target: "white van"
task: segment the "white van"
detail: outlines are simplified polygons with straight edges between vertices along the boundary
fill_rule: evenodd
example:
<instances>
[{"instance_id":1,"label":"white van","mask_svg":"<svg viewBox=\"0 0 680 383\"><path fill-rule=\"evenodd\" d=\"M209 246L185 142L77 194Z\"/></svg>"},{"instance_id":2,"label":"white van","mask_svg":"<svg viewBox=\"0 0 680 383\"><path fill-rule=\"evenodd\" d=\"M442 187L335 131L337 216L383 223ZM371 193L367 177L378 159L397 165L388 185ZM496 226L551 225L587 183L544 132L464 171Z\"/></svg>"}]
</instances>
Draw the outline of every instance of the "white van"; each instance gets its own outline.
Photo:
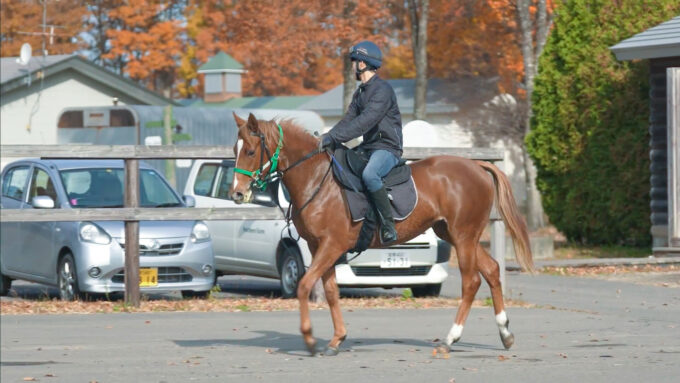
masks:
<instances>
[{"instance_id":1,"label":"white van","mask_svg":"<svg viewBox=\"0 0 680 383\"><path fill-rule=\"evenodd\" d=\"M305 240L299 237L293 225L288 231L284 220L234 220L230 221L207 221L212 239L216 270L219 275L240 274L281 279L282 297L295 297L298 281L311 262L311 255ZM382 249L369 249L355 258L351 253L343 256L336 266L337 281L340 286L363 287L410 287L415 297L439 295L442 283L448 276L445 266L450 254L450 245L438 239L430 228L423 234L406 243ZM194 196L196 207L237 207L228 194L233 178L234 160L195 160L185 186L184 195ZM284 210L288 204L283 187L273 185Z\"/></svg>"}]
</instances>

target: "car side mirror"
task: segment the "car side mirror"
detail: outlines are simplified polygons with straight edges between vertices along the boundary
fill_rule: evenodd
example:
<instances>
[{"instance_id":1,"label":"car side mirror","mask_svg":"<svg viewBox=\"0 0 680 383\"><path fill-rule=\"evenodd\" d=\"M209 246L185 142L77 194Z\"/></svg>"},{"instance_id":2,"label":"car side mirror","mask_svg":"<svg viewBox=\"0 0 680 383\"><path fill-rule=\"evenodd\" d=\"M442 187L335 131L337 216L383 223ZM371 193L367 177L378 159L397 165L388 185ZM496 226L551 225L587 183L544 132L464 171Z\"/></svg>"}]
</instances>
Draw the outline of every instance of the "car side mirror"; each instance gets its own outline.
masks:
<instances>
[{"instance_id":1,"label":"car side mirror","mask_svg":"<svg viewBox=\"0 0 680 383\"><path fill-rule=\"evenodd\" d=\"M183 198L184 204L185 202L186 207L194 207L196 206L196 202L194 197L189 195L184 195Z\"/></svg>"},{"instance_id":2,"label":"car side mirror","mask_svg":"<svg viewBox=\"0 0 680 383\"><path fill-rule=\"evenodd\" d=\"M32 198L31 203L34 208L41 209L52 209L55 207L55 203L50 196L36 196Z\"/></svg>"}]
</instances>

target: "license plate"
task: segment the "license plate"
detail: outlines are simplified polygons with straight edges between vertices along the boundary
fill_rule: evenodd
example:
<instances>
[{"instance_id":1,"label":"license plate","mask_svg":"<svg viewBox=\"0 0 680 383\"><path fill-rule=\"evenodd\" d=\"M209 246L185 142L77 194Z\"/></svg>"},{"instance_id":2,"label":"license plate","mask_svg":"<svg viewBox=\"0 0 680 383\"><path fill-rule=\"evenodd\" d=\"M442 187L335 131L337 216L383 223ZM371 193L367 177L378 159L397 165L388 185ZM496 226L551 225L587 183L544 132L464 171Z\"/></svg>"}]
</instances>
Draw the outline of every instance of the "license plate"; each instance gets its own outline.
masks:
<instances>
[{"instance_id":1,"label":"license plate","mask_svg":"<svg viewBox=\"0 0 680 383\"><path fill-rule=\"evenodd\" d=\"M410 260L409 256L407 254L399 252L395 252L382 255L381 264L380 268L407 268L411 267Z\"/></svg>"},{"instance_id":2,"label":"license plate","mask_svg":"<svg viewBox=\"0 0 680 383\"><path fill-rule=\"evenodd\" d=\"M154 287L158 285L158 268L140 268L139 273L140 271L140 287Z\"/></svg>"}]
</instances>

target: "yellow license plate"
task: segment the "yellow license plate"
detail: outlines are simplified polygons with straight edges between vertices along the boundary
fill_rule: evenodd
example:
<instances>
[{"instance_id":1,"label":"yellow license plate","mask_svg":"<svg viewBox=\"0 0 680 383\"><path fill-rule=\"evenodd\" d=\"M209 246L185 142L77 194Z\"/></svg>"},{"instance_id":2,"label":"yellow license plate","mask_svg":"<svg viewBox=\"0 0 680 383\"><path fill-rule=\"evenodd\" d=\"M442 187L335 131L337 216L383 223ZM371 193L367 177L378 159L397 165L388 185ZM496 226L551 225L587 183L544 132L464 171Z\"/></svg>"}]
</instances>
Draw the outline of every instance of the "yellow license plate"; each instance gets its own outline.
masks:
<instances>
[{"instance_id":1,"label":"yellow license plate","mask_svg":"<svg viewBox=\"0 0 680 383\"><path fill-rule=\"evenodd\" d=\"M158 285L158 268L140 268L140 287L154 287Z\"/></svg>"}]
</instances>

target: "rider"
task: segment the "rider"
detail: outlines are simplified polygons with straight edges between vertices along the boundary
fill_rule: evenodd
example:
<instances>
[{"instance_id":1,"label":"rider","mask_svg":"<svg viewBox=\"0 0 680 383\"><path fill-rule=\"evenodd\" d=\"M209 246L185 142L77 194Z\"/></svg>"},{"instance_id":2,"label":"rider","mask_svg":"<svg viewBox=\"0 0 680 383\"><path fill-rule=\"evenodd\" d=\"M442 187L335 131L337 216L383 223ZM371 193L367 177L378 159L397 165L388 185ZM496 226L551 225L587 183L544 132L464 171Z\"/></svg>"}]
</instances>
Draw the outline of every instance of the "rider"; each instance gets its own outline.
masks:
<instances>
[{"instance_id":1,"label":"rider","mask_svg":"<svg viewBox=\"0 0 680 383\"><path fill-rule=\"evenodd\" d=\"M403 143L401 117L395 93L391 86L375 73L382 63L382 53L377 45L369 41L363 41L350 48L349 57L353 63L356 79L362 82L353 95L351 103L344 117L327 133L322 136L320 143L321 148L332 147L363 135L361 147L370 153L370 159L362 174L362 178L378 214L381 225L381 242L384 244L396 241L397 237L388 195L382 180L399 161L403 151Z\"/></svg>"}]
</instances>

